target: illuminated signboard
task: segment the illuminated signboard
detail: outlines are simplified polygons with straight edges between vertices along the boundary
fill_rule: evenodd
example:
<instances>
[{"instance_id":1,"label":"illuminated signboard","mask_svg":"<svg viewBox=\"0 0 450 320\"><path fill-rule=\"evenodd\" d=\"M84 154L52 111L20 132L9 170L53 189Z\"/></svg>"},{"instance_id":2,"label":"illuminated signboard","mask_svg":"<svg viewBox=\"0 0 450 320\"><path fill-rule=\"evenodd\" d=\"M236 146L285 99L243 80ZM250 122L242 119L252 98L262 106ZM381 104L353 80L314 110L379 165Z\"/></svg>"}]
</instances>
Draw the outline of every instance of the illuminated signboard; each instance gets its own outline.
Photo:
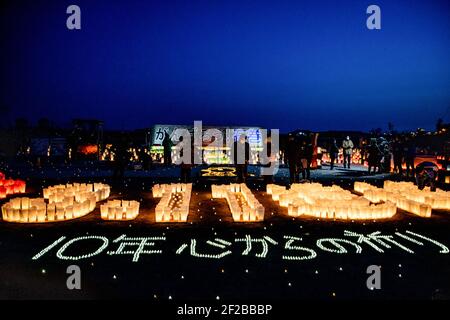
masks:
<instances>
[{"instance_id":1,"label":"illuminated signboard","mask_svg":"<svg viewBox=\"0 0 450 320\"><path fill-rule=\"evenodd\" d=\"M262 151L263 145L261 129L257 127L208 127L202 126L202 139L203 161L209 164L230 164L230 149L225 145L227 141L237 141L242 134L245 134L248 139L252 153L250 163L257 163L258 161L256 154L257 151ZM172 125L155 125L151 131L151 144L150 148L153 160L157 162L163 153L162 145L166 134L173 140L173 144L175 145L178 137L174 135L176 129L183 129L188 130L193 138L194 134L194 126ZM221 147L211 147L210 145L213 141L212 137L205 134L208 129L212 129L219 130L222 134L223 141L224 145ZM227 137L227 130L231 131L230 137Z\"/></svg>"},{"instance_id":2,"label":"illuminated signboard","mask_svg":"<svg viewBox=\"0 0 450 320\"><path fill-rule=\"evenodd\" d=\"M156 125L152 128L151 132L151 136L152 146L157 145L162 145L166 133L171 137L176 129L186 129L190 131L192 134L193 130L192 126L169 125Z\"/></svg>"},{"instance_id":3,"label":"illuminated signboard","mask_svg":"<svg viewBox=\"0 0 450 320\"><path fill-rule=\"evenodd\" d=\"M252 147L262 147L262 142L263 144L260 128L254 127L241 127L237 128L229 127L203 127L203 135L206 130L211 129L216 129L222 132L223 138L225 141L226 133L227 128L233 131L233 141L237 141L242 134L246 134L249 142ZM158 145L162 145L166 132L171 138L176 129L186 129L193 135L194 130L194 126L172 125L155 125L151 131L151 136L152 146Z\"/></svg>"}]
</instances>

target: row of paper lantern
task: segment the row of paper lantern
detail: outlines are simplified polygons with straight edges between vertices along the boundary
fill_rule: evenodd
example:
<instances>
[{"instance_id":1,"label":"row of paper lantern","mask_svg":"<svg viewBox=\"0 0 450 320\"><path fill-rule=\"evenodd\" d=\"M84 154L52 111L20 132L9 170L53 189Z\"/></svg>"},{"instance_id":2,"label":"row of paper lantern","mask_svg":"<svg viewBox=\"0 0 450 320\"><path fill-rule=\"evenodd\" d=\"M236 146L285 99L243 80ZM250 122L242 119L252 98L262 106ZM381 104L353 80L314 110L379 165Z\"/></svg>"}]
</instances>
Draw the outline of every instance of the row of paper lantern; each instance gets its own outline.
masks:
<instances>
[{"instance_id":1,"label":"row of paper lantern","mask_svg":"<svg viewBox=\"0 0 450 320\"><path fill-rule=\"evenodd\" d=\"M380 203L388 201L395 203L397 207L401 209L422 217L430 217L432 210L431 206L424 203L418 202L414 200L408 199L405 195L388 191L381 188L378 188L369 184L365 183L364 184L359 182L355 182L355 191L362 193L364 197L375 203Z\"/></svg>"},{"instance_id":2,"label":"row of paper lantern","mask_svg":"<svg viewBox=\"0 0 450 320\"><path fill-rule=\"evenodd\" d=\"M123 200L110 200L100 206L101 218L104 220L116 220L120 221L125 220L133 220L138 216L139 212L140 202L132 200L131 201Z\"/></svg>"},{"instance_id":3,"label":"row of paper lantern","mask_svg":"<svg viewBox=\"0 0 450 320\"><path fill-rule=\"evenodd\" d=\"M56 202L62 202L65 198L70 197L74 197L76 201L80 202L83 201L92 194L94 194L97 202L108 198L110 194L110 186L102 183L84 184L86 183L73 183L75 184L57 185L53 186L43 189L43 197L49 200L50 203Z\"/></svg>"},{"instance_id":4,"label":"row of paper lantern","mask_svg":"<svg viewBox=\"0 0 450 320\"><path fill-rule=\"evenodd\" d=\"M273 201L279 201L280 206L287 207L289 215L296 217L305 215L318 218L333 219L349 219L353 220L376 219L382 219L391 218L396 212L396 207L394 203L388 201L384 203L375 205L363 197L352 194L351 192L335 185L330 187L324 186L318 183L308 183L306 184L292 184L289 190L285 187L272 184L267 185L267 193L272 196Z\"/></svg>"},{"instance_id":5,"label":"row of paper lantern","mask_svg":"<svg viewBox=\"0 0 450 320\"><path fill-rule=\"evenodd\" d=\"M396 182L385 180L383 188L387 191L395 193L399 193L405 195L408 200L412 200L429 205L433 209L450 210L450 192L444 191L438 188L435 192L431 192L430 188L428 186L422 190L418 189L418 187L411 182Z\"/></svg>"},{"instance_id":6,"label":"row of paper lantern","mask_svg":"<svg viewBox=\"0 0 450 320\"><path fill-rule=\"evenodd\" d=\"M287 207L289 215L294 216L306 215L320 218L337 219L381 219L393 217L397 207L423 217L430 217L432 209L450 210L450 193L440 190L432 193L429 189L419 190L413 183L385 181L384 188L379 188L363 182L355 182L354 190L363 194L363 198L337 186L327 187L317 183L303 184L293 184L289 190L282 186L271 184L267 185L267 193L282 206ZM44 188L44 198L33 199L27 198L14 198L2 206L2 214L5 221L29 223L38 222L48 222L69 220L83 216L94 210L97 202L108 198L110 194L110 186L101 183L89 184L79 184L75 183ZM155 209L157 222L187 222L192 189L192 184L162 184L153 186L152 191L154 197L162 197ZM235 222L263 221L264 217L264 208L245 184L232 184L228 185L212 185L212 198L226 198ZM102 220L130 220L136 218L139 213L139 201L112 200L100 206Z\"/></svg>"},{"instance_id":7,"label":"row of paper lantern","mask_svg":"<svg viewBox=\"0 0 450 320\"><path fill-rule=\"evenodd\" d=\"M251 191L244 183L240 184L220 185L212 185L212 198L224 198L226 199L235 222L255 222L264 220L264 208Z\"/></svg>"},{"instance_id":8,"label":"row of paper lantern","mask_svg":"<svg viewBox=\"0 0 450 320\"><path fill-rule=\"evenodd\" d=\"M155 209L155 218L156 222L187 222L192 191L192 184L183 184L179 183L177 184L157 184L152 187L152 193L154 198L161 198Z\"/></svg>"},{"instance_id":9,"label":"row of paper lantern","mask_svg":"<svg viewBox=\"0 0 450 320\"><path fill-rule=\"evenodd\" d=\"M26 182L22 180L21 180L6 179L6 177L4 173L0 172L0 199L6 198L9 195L21 193L25 193L26 186Z\"/></svg>"},{"instance_id":10,"label":"row of paper lantern","mask_svg":"<svg viewBox=\"0 0 450 320\"><path fill-rule=\"evenodd\" d=\"M419 190L412 182L401 182L385 181L383 188L379 188L364 182L355 182L354 186L354 190L364 195L366 198L375 203L390 201L396 204L397 207L401 209L422 217L430 217L433 209L450 210L450 193L439 189L432 193L428 187L423 190Z\"/></svg>"},{"instance_id":11,"label":"row of paper lantern","mask_svg":"<svg viewBox=\"0 0 450 320\"><path fill-rule=\"evenodd\" d=\"M39 223L60 221L64 221L78 218L88 214L94 210L97 202L108 198L110 193L110 189L109 185L103 184L90 185L82 184L76 184L75 190L73 185L69 185L62 186L47 187L43 198L36 198L32 199L25 197L11 199L2 206L2 214L3 220L10 222L31 223Z\"/></svg>"}]
</instances>

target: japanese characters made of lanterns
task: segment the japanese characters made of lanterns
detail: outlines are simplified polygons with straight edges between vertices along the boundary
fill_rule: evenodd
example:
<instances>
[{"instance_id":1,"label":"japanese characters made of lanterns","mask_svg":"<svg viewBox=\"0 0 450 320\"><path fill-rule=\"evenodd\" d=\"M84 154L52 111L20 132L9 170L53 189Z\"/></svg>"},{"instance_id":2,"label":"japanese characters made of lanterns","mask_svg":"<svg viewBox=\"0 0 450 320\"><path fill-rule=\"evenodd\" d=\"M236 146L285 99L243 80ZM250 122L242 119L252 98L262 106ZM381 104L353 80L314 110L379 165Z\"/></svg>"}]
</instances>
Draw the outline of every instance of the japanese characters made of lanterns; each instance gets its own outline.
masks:
<instances>
[{"instance_id":1,"label":"japanese characters made of lanterns","mask_svg":"<svg viewBox=\"0 0 450 320\"><path fill-rule=\"evenodd\" d=\"M95 209L97 201L103 200L109 197L110 189L109 185L98 183L93 184L75 184L59 185L43 189L44 197L32 199L28 198L16 198L12 199L2 206L2 212L3 220L11 222L30 223L37 223L61 221L69 220L81 217L91 212Z\"/></svg>"},{"instance_id":2,"label":"japanese characters made of lanterns","mask_svg":"<svg viewBox=\"0 0 450 320\"><path fill-rule=\"evenodd\" d=\"M264 213L265 209L255 197L251 191L244 183L240 184L220 185L212 185L212 198L224 198L226 199L231 211L234 222L255 222L264 220Z\"/></svg>"},{"instance_id":3,"label":"japanese characters made of lanterns","mask_svg":"<svg viewBox=\"0 0 450 320\"><path fill-rule=\"evenodd\" d=\"M355 182L354 189L358 192L362 193L364 197L375 203L390 201L396 203L397 207L404 210L422 217L430 217L433 209L450 210L450 192L446 192L438 189L436 192L431 192L429 188L425 188L424 190L419 190L412 182L401 182L385 181L382 189L363 182Z\"/></svg>"},{"instance_id":4,"label":"japanese characters made of lanterns","mask_svg":"<svg viewBox=\"0 0 450 320\"><path fill-rule=\"evenodd\" d=\"M192 184L157 184L152 187L152 193L154 198L161 198L155 209L155 218L156 222L187 222L187 218L189 213L189 207L192 190Z\"/></svg>"},{"instance_id":5,"label":"japanese characters made of lanterns","mask_svg":"<svg viewBox=\"0 0 450 320\"><path fill-rule=\"evenodd\" d=\"M26 185L25 181L20 180L6 179L5 175L1 172L0 173L0 199L4 198L8 195L20 193L25 193Z\"/></svg>"},{"instance_id":6,"label":"japanese characters made of lanterns","mask_svg":"<svg viewBox=\"0 0 450 320\"><path fill-rule=\"evenodd\" d=\"M140 205L138 201L116 200L111 200L106 203L100 206L101 218L104 220L119 220L117 221L126 220L132 220L136 218L139 213L139 207Z\"/></svg>"},{"instance_id":7,"label":"japanese characters made of lanterns","mask_svg":"<svg viewBox=\"0 0 450 320\"><path fill-rule=\"evenodd\" d=\"M318 183L307 183L305 184L292 184L289 190L281 186L271 184L267 185L267 193L272 195L272 199L279 202L280 206L288 207L288 214L295 217L305 215L319 218L336 219L350 219L354 220L361 219L383 219L392 217L396 212L396 207L395 203L388 201L376 205L372 203L366 198L353 194L349 191L334 185L330 187L323 186Z\"/></svg>"}]
</instances>

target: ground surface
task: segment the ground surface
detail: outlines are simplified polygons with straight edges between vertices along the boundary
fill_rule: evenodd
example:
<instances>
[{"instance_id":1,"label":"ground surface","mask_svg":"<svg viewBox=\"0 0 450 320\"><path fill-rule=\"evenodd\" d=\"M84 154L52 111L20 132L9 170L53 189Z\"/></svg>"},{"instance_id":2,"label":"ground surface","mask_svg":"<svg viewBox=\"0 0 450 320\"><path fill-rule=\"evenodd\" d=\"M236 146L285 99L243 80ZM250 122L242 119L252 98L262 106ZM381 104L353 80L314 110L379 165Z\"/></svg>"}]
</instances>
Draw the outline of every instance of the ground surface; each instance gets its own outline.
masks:
<instances>
[{"instance_id":1,"label":"ground surface","mask_svg":"<svg viewBox=\"0 0 450 320\"><path fill-rule=\"evenodd\" d=\"M253 299L257 300L336 299L358 298L367 299L434 299L450 297L450 256L443 247L407 232L412 232L449 246L450 213L435 211L430 219L423 219L401 211L393 219L374 222L330 221L307 218L293 219L264 193L264 185L256 177L248 183L266 209L265 222L248 224L233 223L225 199L211 200L210 181L197 178L192 197L188 224L157 224L154 220L154 209L158 200L151 197L152 183L176 181L176 169L156 169L147 174L130 171L124 181L112 181L107 172L90 168L72 168L72 173L56 168L31 172L29 168L13 169L15 174L31 177L27 195L37 196L42 186L71 181L105 181L113 186L112 198L134 199L141 201L141 212L136 220L129 222L105 222L100 219L99 204L93 213L74 221L49 224L24 225L0 222L0 298L68 298L140 298L156 300L210 300ZM356 243L359 238L344 235L345 230L367 235L378 230L414 252L410 253L393 243L389 248L377 245L384 252L379 252L366 243L359 244L362 250L358 255L353 245L341 242L347 253L340 254L322 249L317 244L318 240L328 238L346 239ZM338 183L348 188L356 178L380 184L385 176L366 176L357 170L338 170L331 175L324 170L313 172L312 179L325 183ZM144 250L162 250L157 253L142 253L134 263L133 254L113 255L125 239L114 240L124 234L128 237L161 237L165 240L154 240L154 246L146 246ZM66 268L72 264L79 265L82 275L82 290L68 290L66 286ZM369 290L366 285L368 265L381 265L381 290ZM95 252L107 240L107 247L94 256L74 261L61 259ZM35 261L31 258L62 237L67 237ZM135 252L142 239L133 239L125 250ZM286 257L307 257L313 251L317 256L308 260L287 260ZM217 255L231 252L219 259L194 256L198 254ZM410 236L423 245L400 238L395 232ZM247 247L246 235L257 241L252 243L251 250ZM336 250L332 243L322 240L322 246ZM277 184L286 182L281 173L276 179ZM264 256L262 239L266 239L267 252ZM71 240L75 241L65 249L60 249ZM184 244L188 244L180 254L176 253ZM287 245L288 239L295 239L291 246ZM99 238L80 240L82 236ZM192 253L193 239L196 247Z\"/></svg>"}]
</instances>

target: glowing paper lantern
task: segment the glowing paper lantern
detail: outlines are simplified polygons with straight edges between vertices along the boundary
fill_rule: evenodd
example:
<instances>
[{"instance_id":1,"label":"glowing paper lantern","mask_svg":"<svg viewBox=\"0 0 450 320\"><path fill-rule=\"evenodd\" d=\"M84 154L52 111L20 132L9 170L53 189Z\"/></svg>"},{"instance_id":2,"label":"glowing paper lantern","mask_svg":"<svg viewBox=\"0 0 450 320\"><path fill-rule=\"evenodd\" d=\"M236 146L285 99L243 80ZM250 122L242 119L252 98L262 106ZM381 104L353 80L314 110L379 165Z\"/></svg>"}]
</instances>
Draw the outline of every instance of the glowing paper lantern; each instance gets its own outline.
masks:
<instances>
[{"instance_id":1,"label":"glowing paper lantern","mask_svg":"<svg viewBox=\"0 0 450 320\"><path fill-rule=\"evenodd\" d=\"M224 198L226 199L235 222L256 222L264 220L264 213L265 209L255 197L249 188L244 184L231 184L227 185L212 185L212 198Z\"/></svg>"},{"instance_id":2,"label":"glowing paper lantern","mask_svg":"<svg viewBox=\"0 0 450 320\"><path fill-rule=\"evenodd\" d=\"M355 220L372 219L383 219L392 217L396 212L396 207L395 203L390 202L374 205L366 198L352 194L349 190L345 190L338 186L325 187L318 183L308 183L306 184L293 184L288 191L285 187L274 185L268 185L267 187L271 192L273 201L279 201L280 206L288 207L288 215L295 217L305 215L325 219L350 219Z\"/></svg>"},{"instance_id":3,"label":"glowing paper lantern","mask_svg":"<svg viewBox=\"0 0 450 320\"><path fill-rule=\"evenodd\" d=\"M140 203L137 201L116 200L112 200L100 206L101 216L102 220L124 220L122 221L130 220L134 220L138 216Z\"/></svg>"},{"instance_id":4,"label":"glowing paper lantern","mask_svg":"<svg viewBox=\"0 0 450 320\"><path fill-rule=\"evenodd\" d=\"M2 198L6 198L7 195L9 195L21 193L25 193L26 185L25 181L20 180L6 179L4 174L0 172L0 199Z\"/></svg>"},{"instance_id":5,"label":"glowing paper lantern","mask_svg":"<svg viewBox=\"0 0 450 320\"><path fill-rule=\"evenodd\" d=\"M187 222L189 212L189 208L192 190L192 184L163 184L161 185L157 184L152 187L153 198L161 198L155 209L155 218L156 222Z\"/></svg>"},{"instance_id":6,"label":"glowing paper lantern","mask_svg":"<svg viewBox=\"0 0 450 320\"><path fill-rule=\"evenodd\" d=\"M412 182L401 182L385 181L383 188L378 188L366 183L355 183L355 189L359 192L363 193L364 197L373 202L391 201L399 208L422 217L430 217L433 209L450 210L450 193L439 189L432 193L428 187L420 191Z\"/></svg>"},{"instance_id":7,"label":"glowing paper lantern","mask_svg":"<svg viewBox=\"0 0 450 320\"><path fill-rule=\"evenodd\" d=\"M57 185L53 186L43 189L43 195L45 199L49 199L50 202L61 202L66 197L74 197L76 202L82 202L89 198L93 193L97 201L101 201L108 198L110 194L110 186L102 183L86 184L73 183L75 184Z\"/></svg>"},{"instance_id":8,"label":"glowing paper lantern","mask_svg":"<svg viewBox=\"0 0 450 320\"><path fill-rule=\"evenodd\" d=\"M44 198L31 199L26 197L12 199L2 206L2 216L5 221L25 223L39 223L70 220L84 216L91 212L95 209L97 201L105 199L110 195L110 186L103 184L67 184L48 187L43 190ZM24 183L19 183L19 188L24 188ZM44 201L48 198L48 204Z\"/></svg>"}]
</instances>

